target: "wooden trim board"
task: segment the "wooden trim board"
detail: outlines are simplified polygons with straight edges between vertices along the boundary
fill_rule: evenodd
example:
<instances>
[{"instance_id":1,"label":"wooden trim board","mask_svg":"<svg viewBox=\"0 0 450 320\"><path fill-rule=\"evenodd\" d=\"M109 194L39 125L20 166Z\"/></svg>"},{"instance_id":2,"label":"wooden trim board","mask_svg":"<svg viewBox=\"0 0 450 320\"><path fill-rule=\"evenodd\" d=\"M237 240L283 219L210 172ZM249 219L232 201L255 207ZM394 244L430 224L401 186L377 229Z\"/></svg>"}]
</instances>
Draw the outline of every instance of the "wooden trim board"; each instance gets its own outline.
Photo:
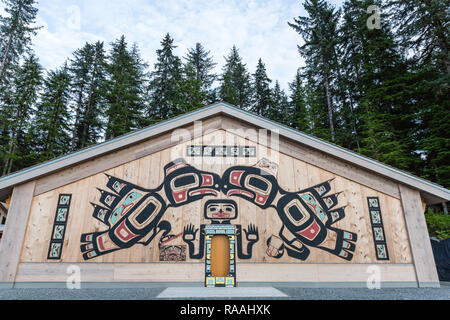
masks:
<instances>
[{"instance_id":1,"label":"wooden trim board","mask_svg":"<svg viewBox=\"0 0 450 320\"><path fill-rule=\"evenodd\" d=\"M0 283L12 284L14 282L21 253L23 243L27 227L33 196L35 185L35 180L18 186L14 188L5 228L1 241L0 248Z\"/></svg>"},{"instance_id":2,"label":"wooden trim board","mask_svg":"<svg viewBox=\"0 0 450 320\"><path fill-rule=\"evenodd\" d=\"M75 264L65 263L20 263L16 282L66 282L68 277L67 268L76 264L80 269L82 282L117 282L118 287L122 282L204 282L204 263L101 263L97 264L91 263L79 263ZM412 283L416 282L416 278L413 264L407 264L297 264L283 263L279 264L253 263L238 263L237 268L237 282L281 282L290 283L299 282L320 283L367 282L371 274L368 268L374 266L379 268L381 282L394 282L398 283L405 282Z\"/></svg>"},{"instance_id":3,"label":"wooden trim board","mask_svg":"<svg viewBox=\"0 0 450 320\"><path fill-rule=\"evenodd\" d=\"M438 277L426 223L419 191L410 188L399 183L399 188L401 195L401 200L410 243L410 246L412 254L419 287L439 287L439 279Z\"/></svg>"}]
</instances>

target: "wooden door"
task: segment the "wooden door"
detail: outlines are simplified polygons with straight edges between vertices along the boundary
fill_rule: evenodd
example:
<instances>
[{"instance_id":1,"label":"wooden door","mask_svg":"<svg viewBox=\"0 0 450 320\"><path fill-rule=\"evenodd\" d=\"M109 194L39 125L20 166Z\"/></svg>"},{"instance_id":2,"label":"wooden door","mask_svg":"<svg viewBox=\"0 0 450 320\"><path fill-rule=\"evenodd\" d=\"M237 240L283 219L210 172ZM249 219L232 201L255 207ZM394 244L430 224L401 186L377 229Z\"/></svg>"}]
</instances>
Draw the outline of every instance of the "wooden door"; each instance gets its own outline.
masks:
<instances>
[{"instance_id":1,"label":"wooden door","mask_svg":"<svg viewBox=\"0 0 450 320\"><path fill-rule=\"evenodd\" d=\"M211 272L214 277L225 277L229 274L230 268L230 248L229 239L227 235L214 235L211 240Z\"/></svg>"}]
</instances>

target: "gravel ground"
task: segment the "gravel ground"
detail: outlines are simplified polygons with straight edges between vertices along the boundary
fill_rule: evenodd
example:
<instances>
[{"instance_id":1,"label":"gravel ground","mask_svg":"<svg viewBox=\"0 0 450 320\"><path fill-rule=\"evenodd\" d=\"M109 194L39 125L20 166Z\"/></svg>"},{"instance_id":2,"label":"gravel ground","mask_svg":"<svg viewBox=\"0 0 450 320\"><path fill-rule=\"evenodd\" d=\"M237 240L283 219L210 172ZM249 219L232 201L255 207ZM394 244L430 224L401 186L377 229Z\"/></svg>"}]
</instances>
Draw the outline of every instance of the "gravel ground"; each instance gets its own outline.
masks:
<instances>
[{"instance_id":1,"label":"gravel ground","mask_svg":"<svg viewBox=\"0 0 450 320\"><path fill-rule=\"evenodd\" d=\"M375 290L371 290L364 288L355 288L347 289L341 288L337 289L317 288L306 289L302 288L277 288L291 297L288 299L309 300L450 300L450 287L442 287L440 288L391 288Z\"/></svg>"},{"instance_id":2,"label":"gravel ground","mask_svg":"<svg viewBox=\"0 0 450 320\"><path fill-rule=\"evenodd\" d=\"M287 297L273 299L290 300L450 300L450 285L441 285L441 288L390 288L375 290L371 290L363 288L316 288L274 287L289 296ZM152 300L159 299L158 296L166 287L159 287L157 288L104 289L96 288L77 289L72 290L59 288L28 288L0 289L0 300ZM248 300L256 299L251 297L245 298L236 298L235 300L243 299ZM272 299L269 297L264 297L265 300ZM196 300L202 300L198 298L193 298ZM204 298L210 300L215 298Z\"/></svg>"}]
</instances>

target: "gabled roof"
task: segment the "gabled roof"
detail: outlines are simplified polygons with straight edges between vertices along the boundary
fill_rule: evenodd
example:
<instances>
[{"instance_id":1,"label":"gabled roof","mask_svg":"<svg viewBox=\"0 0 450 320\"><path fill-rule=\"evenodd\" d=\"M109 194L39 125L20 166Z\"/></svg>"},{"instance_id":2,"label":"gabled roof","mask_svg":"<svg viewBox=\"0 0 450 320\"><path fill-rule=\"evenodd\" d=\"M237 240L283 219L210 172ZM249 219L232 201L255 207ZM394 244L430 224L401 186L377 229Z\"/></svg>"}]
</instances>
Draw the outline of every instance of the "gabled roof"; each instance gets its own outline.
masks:
<instances>
[{"instance_id":1,"label":"gabled roof","mask_svg":"<svg viewBox=\"0 0 450 320\"><path fill-rule=\"evenodd\" d=\"M300 143L360 167L394 181L402 183L440 200L441 202L450 201L450 190L426 180L407 173L344 148L285 126L243 110L223 102L219 102L151 126L84 149L43 163L0 178L0 201L4 198L12 189L16 185L48 175L60 170L91 159L139 142L188 124L217 115L225 115L251 124L262 129L277 130L280 136Z\"/></svg>"}]
</instances>

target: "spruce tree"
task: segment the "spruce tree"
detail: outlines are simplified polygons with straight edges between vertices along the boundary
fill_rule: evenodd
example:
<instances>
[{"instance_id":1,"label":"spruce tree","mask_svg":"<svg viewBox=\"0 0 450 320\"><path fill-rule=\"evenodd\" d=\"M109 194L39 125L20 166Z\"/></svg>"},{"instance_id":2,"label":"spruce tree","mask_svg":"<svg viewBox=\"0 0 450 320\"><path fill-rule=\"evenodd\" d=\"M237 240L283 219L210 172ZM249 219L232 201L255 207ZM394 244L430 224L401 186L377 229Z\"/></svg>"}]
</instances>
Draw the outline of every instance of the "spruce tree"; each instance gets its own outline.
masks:
<instances>
[{"instance_id":1,"label":"spruce tree","mask_svg":"<svg viewBox=\"0 0 450 320\"><path fill-rule=\"evenodd\" d=\"M27 166L28 162L27 158L30 151L30 144L28 132L30 128L30 120L34 113L39 90L42 80L42 69L35 55L28 55L25 59L21 66L19 66L14 74L11 104L5 106L4 111L9 115L8 119L8 123L9 132L5 146L5 155L3 163L3 175L8 174L16 169L20 169Z\"/></svg>"},{"instance_id":2,"label":"spruce tree","mask_svg":"<svg viewBox=\"0 0 450 320\"><path fill-rule=\"evenodd\" d=\"M255 72L252 76L251 88L252 90L252 100L251 111L256 114L271 118L276 115L272 111L269 115L269 109L272 105L270 83L272 82L267 75L266 70L265 64L263 63L261 58L259 58L256 68Z\"/></svg>"},{"instance_id":3,"label":"spruce tree","mask_svg":"<svg viewBox=\"0 0 450 320\"><path fill-rule=\"evenodd\" d=\"M289 98L283 89L282 90L279 83L276 79L274 87L270 92L270 104L266 116L271 119L282 124L292 127L293 123L293 111L292 106L289 102Z\"/></svg>"},{"instance_id":4,"label":"spruce tree","mask_svg":"<svg viewBox=\"0 0 450 320\"><path fill-rule=\"evenodd\" d=\"M200 85L198 92L192 92L190 95L200 96L204 98L199 105L203 105L214 102L216 98L212 86L217 77L212 71L217 64L213 60L208 50L207 52L200 43L196 43L194 48L189 49L185 58L186 62L184 68L185 77L189 81L198 81Z\"/></svg>"},{"instance_id":5,"label":"spruce tree","mask_svg":"<svg viewBox=\"0 0 450 320\"><path fill-rule=\"evenodd\" d=\"M423 136L421 139L419 146L422 148L424 157L424 165L423 176L447 188L450 188L450 147L450 103L445 104L439 104L429 105L421 111L424 125Z\"/></svg>"},{"instance_id":6,"label":"spruce tree","mask_svg":"<svg viewBox=\"0 0 450 320\"><path fill-rule=\"evenodd\" d=\"M106 58L103 43L98 42L94 44L86 43L84 47L75 51L71 60L69 69L73 80L71 85L73 96L74 106L73 106L75 117L72 132L71 150L75 150L97 142L102 132L103 123L101 117L104 111L105 98L104 85L106 78Z\"/></svg>"},{"instance_id":7,"label":"spruce tree","mask_svg":"<svg viewBox=\"0 0 450 320\"><path fill-rule=\"evenodd\" d=\"M288 23L291 27L301 35L304 41L303 45L298 47L300 54L305 58L307 78L314 87L323 87L325 95L325 101L328 114L328 124L332 142L336 140L334 112L336 108L333 103L334 97L333 93L335 84L334 83L337 77L336 62L337 60L335 48L338 42L337 31L340 12L331 7L325 0L307 0L302 4L308 15L295 18L293 23Z\"/></svg>"},{"instance_id":8,"label":"spruce tree","mask_svg":"<svg viewBox=\"0 0 450 320\"><path fill-rule=\"evenodd\" d=\"M168 32L161 42L161 47L156 51L157 57L157 61L154 65L154 71L150 74L149 93L150 104L147 113L148 117L156 121L166 119L180 114L185 111L183 106L181 87L183 69L181 59L174 54L175 45L174 40ZM196 72L193 67L187 72ZM197 74L194 77L196 80Z\"/></svg>"},{"instance_id":9,"label":"spruce tree","mask_svg":"<svg viewBox=\"0 0 450 320\"><path fill-rule=\"evenodd\" d=\"M417 141L416 151L421 155L421 162L416 171L416 173L449 189L450 185L450 163L448 160L450 156L450 117L450 102L447 97L450 95L449 89L442 85L440 81L442 75L435 68L423 67L410 72L410 82L407 87L418 110L414 118L416 125L413 132L414 141Z\"/></svg>"},{"instance_id":10,"label":"spruce tree","mask_svg":"<svg viewBox=\"0 0 450 320\"><path fill-rule=\"evenodd\" d=\"M409 1L399 0L394 0L387 3L389 11L389 17L396 29L396 34L404 52L413 53L410 62L408 76L402 86L407 89L409 99L416 108L414 114L411 118L415 125L412 135L416 144L416 153L421 154L421 165L417 166L416 173L449 188L450 182L449 145L450 138L449 134L450 130L449 114L450 106L449 102L450 64L450 21L448 1L428 0L421 1L413 0Z\"/></svg>"},{"instance_id":11,"label":"spruce tree","mask_svg":"<svg viewBox=\"0 0 450 320\"><path fill-rule=\"evenodd\" d=\"M310 121L310 117L308 111L306 100L306 94L302 78L300 69L298 69L294 80L289 84L290 94L290 101L292 112L292 117L290 123L291 126L296 129L302 131L306 133L311 133L310 129L311 127Z\"/></svg>"},{"instance_id":12,"label":"spruce tree","mask_svg":"<svg viewBox=\"0 0 450 320\"><path fill-rule=\"evenodd\" d=\"M450 75L450 25L449 2L445 0L392 0L387 3L387 7L390 11L389 17L393 22L396 27L396 32L406 49L413 49L415 58L422 65L434 64L445 74Z\"/></svg>"},{"instance_id":13,"label":"spruce tree","mask_svg":"<svg viewBox=\"0 0 450 320\"><path fill-rule=\"evenodd\" d=\"M14 155L7 155L11 142L11 138L14 134L10 119L11 120L17 112L10 107L16 103L17 94L14 90L17 73L20 69L21 60L25 52L32 54L30 50L31 38L35 34L38 27L34 26L37 14L36 1L32 0L2 0L6 14L5 16L0 16L0 166L5 163L6 156L12 157ZM9 165L1 170L10 171Z\"/></svg>"},{"instance_id":14,"label":"spruce tree","mask_svg":"<svg viewBox=\"0 0 450 320\"><path fill-rule=\"evenodd\" d=\"M249 110L251 105L251 88L250 75L240 56L237 47L233 46L229 54L225 59L225 64L223 68L223 72L220 79L219 95L221 100L227 102L245 110Z\"/></svg>"},{"instance_id":15,"label":"spruce tree","mask_svg":"<svg viewBox=\"0 0 450 320\"><path fill-rule=\"evenodd\" d=\"M37 107L36 115L33 121L34 151L37 162L41 162L64 154L70 151L70 143L71 139L70 132L70 121L71 119L69 107L70 99L70 76L67 63L61 68L53 71L49 71L44 82L43 92L41 96L41 100Z\"/></svg>"},{"instance_id":16,"label":"spruce tree","mask_svg":"<svg viewBox=\"0 0 450 320\"><path fill-rule=\"evenodd\" d=\"M356 118L354 128L358 130L357 135L361 141L358 150L367 155L381 161L405 170L414 171L419 156L415 153L417 144L412 135L415 125L413 115L417 112L416 108L410 96L404 86L407 82L408 74L407 65L401 54L389 24L384 23L380 29L369 29L366 24L369 14L366 9L374 3L381 7L381 1L363 0L347 0L343 7L343 23L341 29L342 38L341 45L343 52L343 70L346 81L347 91L353 93L350 97L353 106L351 112L341 113L344 118L342 122L349 124L343 134L342 138L346 138L345 133L351 129L352 117ZM383 15L381 21L386 21Z\"/></svg>"},{"instance_id":17,"label":"spruce tree","mask_svg":"<svg viewBox=\"0 0 450 320\"><path fill-rule=\"evenodd\" d=\"M305 96L305 100L309 116L310 124L310 133L315 136L322 139L330 141L331 137L329 126L328 110L324 106L325 97L326 93L324 88L320 86L320 87L313 86L310 81L306 81L305 88L306 95Z\"/></svg>"},{"instance_id":18,"label":"spruce tree","mask_svg":"<svg viewBox=\"0 0 450 320\"><path fill-rule=\"evenodd\" d=\"M179 98L178 107L183 112L188 112L194 110L203 106L207 98L207 92L202 89L202 81L197 78L197 73L191 64L186 64L183 69L183 76L178 85L177 89Z\"/></svg>"},{"instance_id":19,"label":"spruce tree","mask_svg":"<svg viewBox=\"0 0 450 320\"><path fill-rule=\"evenodd\" d=\"M105 137L109 139L119 136L141 127L146 124L144 120L144 111L145 107L143 97L145 85L145 64L140 57L139 50L135 44L129 50L124 35L121 38L112 43L112 47L108 57L107 74L107 80L105 81L106 115L107 119Z\"/></svg>"},{"instance_id":20,"label":"spruce tree","mask_svg":"<svg viewBox=\"0 0 450 320\"><path fill-rule=\"evenodd\" d=\"M5 6L5 11L8 15L4 17L0 16L0 39L3 39L0 43L0 86L1 86L7 73L11 68L12 66L17 65L22 54L30 48L31 38L39 28L34 26L38 10L36 7L37 3L35 0L2 0Z\"/></svg>"}]
</instances>

